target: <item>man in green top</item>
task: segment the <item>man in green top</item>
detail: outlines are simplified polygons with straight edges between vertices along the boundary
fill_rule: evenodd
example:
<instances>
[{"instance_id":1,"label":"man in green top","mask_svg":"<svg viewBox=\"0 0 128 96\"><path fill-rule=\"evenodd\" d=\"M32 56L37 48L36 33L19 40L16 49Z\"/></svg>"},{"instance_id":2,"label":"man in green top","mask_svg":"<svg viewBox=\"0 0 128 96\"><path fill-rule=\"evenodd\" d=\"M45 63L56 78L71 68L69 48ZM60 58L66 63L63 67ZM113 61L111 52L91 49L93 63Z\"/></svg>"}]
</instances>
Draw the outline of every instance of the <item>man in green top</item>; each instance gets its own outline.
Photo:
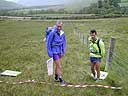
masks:
<instances>
[{"instance_id":1,"label":"man in green top","mask_svg":"<svg viewBox=\"0 0 128 96\"><path fill-rule=\"evenodd\" d=\"M90 32L89 43L90 57L91 67L91 71L93 75L94 79L95 80L99 80L100 76L100 67L101 59L105 54L105 49L104 42L100 39L97 37L97 34L96 30L91 30ZM97 76L96 74L97 72Z\"/></svg>"}]
</instances>

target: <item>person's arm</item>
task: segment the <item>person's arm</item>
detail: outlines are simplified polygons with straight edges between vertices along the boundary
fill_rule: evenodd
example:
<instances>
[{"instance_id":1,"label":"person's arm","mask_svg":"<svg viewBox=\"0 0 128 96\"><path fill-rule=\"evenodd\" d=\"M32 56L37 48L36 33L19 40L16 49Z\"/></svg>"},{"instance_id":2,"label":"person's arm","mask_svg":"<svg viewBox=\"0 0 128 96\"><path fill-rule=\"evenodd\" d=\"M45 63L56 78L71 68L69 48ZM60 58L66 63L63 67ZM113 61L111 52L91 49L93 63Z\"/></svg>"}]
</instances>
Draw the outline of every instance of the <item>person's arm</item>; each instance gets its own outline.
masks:
<instances>
[{"instance_id":1,"label":"person's arm","mask_svg":"<svg viewBox=\"0 0 128 96\"><path fill-rule=\"evenodd\" d=\"M64 37L63 41L64 39L62 47L63 55L66 53L66 37L64 33Z\"/></svg>"},{"instance_id":2,"label":"person's arm","mask_svg":"<svg viewBox=\"0 0 128 96\"><path fill-rule=\"evenodd\" d=\"M47 50L49 57L53 57L52 46L52 41L54 37L54 32L52 32L54 31L50 32L48 37L47 38L46 44L47 48Z\"/></svg>"},{"instance_id":3,"label":"person's arm","mask_svg":"<svg viewBox=\"0 0 128 96\"><path fill-rule=\"evenodd\" d=\"M99 44L101 51L101 56L104 57L105 53L105 46L103 41L101 40L100 40Z\"/></svg>"}]
</instances>

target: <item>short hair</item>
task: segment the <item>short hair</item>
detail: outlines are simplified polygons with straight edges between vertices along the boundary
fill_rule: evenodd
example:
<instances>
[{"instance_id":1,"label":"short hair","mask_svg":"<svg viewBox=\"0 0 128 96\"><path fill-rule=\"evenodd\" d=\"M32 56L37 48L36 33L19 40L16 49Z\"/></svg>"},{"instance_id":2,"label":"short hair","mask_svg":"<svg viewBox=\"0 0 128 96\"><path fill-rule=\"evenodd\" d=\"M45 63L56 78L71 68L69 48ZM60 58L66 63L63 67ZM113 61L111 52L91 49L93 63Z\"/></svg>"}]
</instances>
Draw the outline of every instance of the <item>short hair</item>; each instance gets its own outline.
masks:
<instances>
[{"instance_id":1,"label":"short hair","mask_svg":"<svg viewBox=\"0 0 128 96\"><path fill-rule=\"evenodd\" d=\"M56 25L61 25L62 26L63 25L62 21L58 20L56 23Z\"/></svg>"},{"instance_id":2,"label":"short hair","mask_svg":"<svg viewBox=\"0 0 128 96\"><path fill-rule=\"evenodd\" d=\"M96 30L94 29L93 29L89 31L91 32L89 33L93 33L97 34Z\"/></svg>"}]
</instances>

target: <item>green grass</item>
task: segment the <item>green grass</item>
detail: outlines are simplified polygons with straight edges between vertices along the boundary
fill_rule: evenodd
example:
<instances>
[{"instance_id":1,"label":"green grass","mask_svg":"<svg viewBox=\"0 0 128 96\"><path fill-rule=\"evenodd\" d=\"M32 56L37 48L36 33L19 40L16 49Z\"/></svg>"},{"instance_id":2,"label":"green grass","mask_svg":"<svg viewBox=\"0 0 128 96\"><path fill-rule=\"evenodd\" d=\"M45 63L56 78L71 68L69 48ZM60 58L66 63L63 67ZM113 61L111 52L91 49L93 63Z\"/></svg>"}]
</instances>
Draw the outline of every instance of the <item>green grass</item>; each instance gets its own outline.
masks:
<instances>
[{"instance_id":1,"label":"green grass","mask_svg":"<svg viewBox=\"0 0 128 96\"><path fill-rule=\"evenodd\" d=\"M64 25L64 29L66 33L67 43L67 51L66 55L62 60L63 73L63 77L65 80L74 84L100 84L114 86L120 86L124 88L121 90L115 90L100 88L91 87L85 88L76 88L58 87L53 85L37 84L26 84L16 85L10 84L0 83L0 96L127 96L128 94L127 90L128 90L127 84L128 82L128 77L127 73L128 67L128 62L127 58L128 56L127 52L128 42L127 35L128 37L128 18L117 18L115 19L90 19L82 21L76 21L72 22L75 25L71 26L71 22L65 20ZM0 21L0 72L8 69L11 70L21 71L23 73L16 77L0 76L0 80L3 81L15 82L16 81L32 80L33 79L37 81L46 81L54 84L53 77L48 78L47 73L46 65L45 63L48 58L46 50L45 42L42 41L45 36L45 32L44 31L47 26L51 26L56 23L52 21L8 21ZM76 26L80 29L80 31L87 35L89 32L89 30L95 28L98 32L99 37L103 38L106 45L106 51L109 45L109 41L112 36L116 38L115 54L108 76L104 81L96 83L90 76L90 66L88 61L89 57L89 52L86 45L82 44L77 36L73 34L73 27ZM106 60L104 57L102 65L102 69L104 69Z\"/></svg>"}]
</instances>

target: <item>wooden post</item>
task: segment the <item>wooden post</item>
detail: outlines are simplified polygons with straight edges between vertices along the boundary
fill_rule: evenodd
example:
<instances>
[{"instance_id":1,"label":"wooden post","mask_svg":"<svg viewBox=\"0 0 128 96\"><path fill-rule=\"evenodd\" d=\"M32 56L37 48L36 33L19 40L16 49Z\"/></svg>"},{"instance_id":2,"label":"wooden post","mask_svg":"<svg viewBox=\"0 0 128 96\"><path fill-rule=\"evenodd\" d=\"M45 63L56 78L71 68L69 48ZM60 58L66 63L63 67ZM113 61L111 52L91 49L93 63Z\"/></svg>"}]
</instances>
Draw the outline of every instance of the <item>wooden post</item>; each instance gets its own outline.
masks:
<instances>
[{"instance_id":1,"label":"wooden post","mask_svg":"<svg viewBox=\"0 0 128 96\"><path fill-rule=\"evenodd\" d=\"M74 29L74 33L76 36L78 29L77 31L77 27L75 27Z\"/></svg>"},{"instance_id":2,"label":"wooden post","mask_svg":"<svg viewBox=\"0 0 128 96\"><path fill-rule=\"evenodd\" d=\"M88 38L89 40L89 35L87 35L86 38L86 43L87 47L89 47L89 43Z\"/></svg>"},{"instance_id":3,"label":"wooden post","mask_svg":"<svg viewBox=\"0 0 128 96\"><path fill-rule=\"evenodd\" d=\"M81 42L82 44L83 38L83 33L81 31L81 37L80 35Z\"/></svg>"},{"instance_id":4,"label":"wooden post","mask_svg":"<svg viewBox=\"0 0 128 96\"><path fill-rule=\"evenodd\" d=\"M113 37L111 37L110 43L108 51L108 53L106 61L105 71L108 71L112 62L112 58L115 44L116 39Z\"/></svg>"},{"instance_id":5,"label":"wooden post","mask_svg":"<svg viewBox=\"0 0 128 96\"><path fill-rule=\"evenodd\" d=\"M80 31L78 31L79 33L78 37L79 35L79 39L81 34Z\"/></svg>"},{"instance_id":6,"label":"wooden post","mask_svg":"<svg viewBox=\"0 0 128 96\"><path fill-rule=\"evenodd\" d=\"M84 36L84 32L83 35L83 44L85 44L84 41L85 37Z\"/></svg>"},{"instance_id":7,"label":"wooden post","mask_svg":"<svg viewBox=\"0 0 128 96\"><path fill-rule=\"evenodd\" d=\"M84 35L84 43L86 46L86 35Z\"/></svg>"}]
</instances>

